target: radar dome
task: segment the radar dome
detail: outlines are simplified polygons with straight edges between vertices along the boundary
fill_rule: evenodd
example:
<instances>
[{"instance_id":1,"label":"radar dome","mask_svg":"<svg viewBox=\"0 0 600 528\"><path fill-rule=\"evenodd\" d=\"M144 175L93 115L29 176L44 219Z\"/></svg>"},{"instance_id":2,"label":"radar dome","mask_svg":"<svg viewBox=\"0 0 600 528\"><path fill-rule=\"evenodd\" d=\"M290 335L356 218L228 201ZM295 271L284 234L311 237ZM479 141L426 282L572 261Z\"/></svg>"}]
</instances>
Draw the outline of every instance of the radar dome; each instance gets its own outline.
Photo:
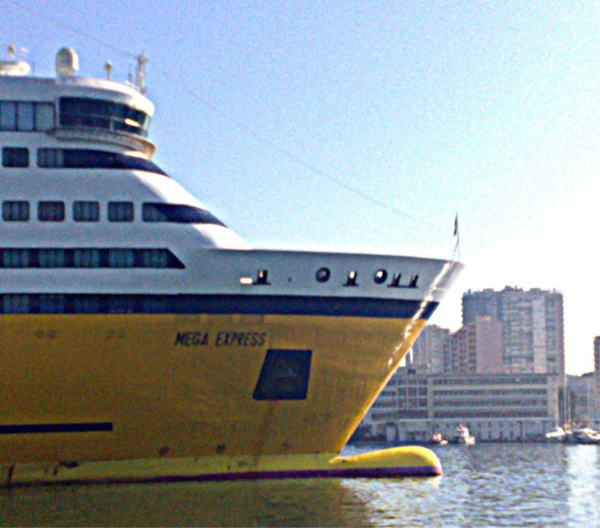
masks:
<instances>
[{"instance_id":1,"label":"radar dome","mask_svg":"<svg viewBox=\"0 0 600 528\"><path fill-rule=\"evenodd\" d=\"M56 58L56 70L57 74L65 76L69 76L75 74L79 69L79 63L78 56L75 51L71 48L63 48L58 51Z\"/></svg>"}]
</instances>

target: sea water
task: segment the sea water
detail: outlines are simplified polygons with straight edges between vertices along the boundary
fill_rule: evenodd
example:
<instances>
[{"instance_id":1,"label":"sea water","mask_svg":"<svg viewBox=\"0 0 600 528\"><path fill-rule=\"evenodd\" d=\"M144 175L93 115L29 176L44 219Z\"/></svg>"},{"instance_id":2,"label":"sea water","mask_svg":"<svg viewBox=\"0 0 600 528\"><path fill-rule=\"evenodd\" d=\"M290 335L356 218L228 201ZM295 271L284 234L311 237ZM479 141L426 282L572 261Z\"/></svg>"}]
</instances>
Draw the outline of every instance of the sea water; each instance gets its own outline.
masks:
<instances>
[{"instance_id":1,"label":"sea water","mask_svg":"<svg viewBox=\"0 0 600 528\"><path fill-rule=\"evenodd\" d=\"M0 490L0 525L11 526L373 526L600 526L600 446L503 443L473 446L445 446L434 449L443 463L444 476L436 478L406 479L310 479L269 480L213 483L187 482L141 484L46 486ZM368 448L347 447L344 454L355 454Z\"/></svg>"}]
</instances>

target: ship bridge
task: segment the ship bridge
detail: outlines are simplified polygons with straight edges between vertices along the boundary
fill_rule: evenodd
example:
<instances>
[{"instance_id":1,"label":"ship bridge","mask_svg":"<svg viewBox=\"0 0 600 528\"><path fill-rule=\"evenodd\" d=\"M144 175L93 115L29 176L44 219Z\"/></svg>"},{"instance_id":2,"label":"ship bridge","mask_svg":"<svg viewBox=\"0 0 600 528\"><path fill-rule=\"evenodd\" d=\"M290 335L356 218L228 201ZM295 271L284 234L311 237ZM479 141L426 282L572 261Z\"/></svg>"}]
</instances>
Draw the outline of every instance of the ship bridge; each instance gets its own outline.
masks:
<instances>
[{"instance_id":1,"label":"ship bridge","mask_svg":"<svg viewBox=\"0 0 600 528\"><path fill-rule=\"evenodd\" d=\"M154 112L154 104L144 96L140 87L106 80L77 77L73 76L78 70L78 57L72 49L64 48L57 54L55 78L40 78L30 77L28 64L11 56L9 60L0 61L0 132L20 132L43 131L59 140L99 144L124 148L131 156L132 152L139 157L151 159L156 146L147 138L151 119ZM19 93L19 100L4 100L3 93ZM14 89L18 83L18 90Z\"/></svg>"}]
</instances>

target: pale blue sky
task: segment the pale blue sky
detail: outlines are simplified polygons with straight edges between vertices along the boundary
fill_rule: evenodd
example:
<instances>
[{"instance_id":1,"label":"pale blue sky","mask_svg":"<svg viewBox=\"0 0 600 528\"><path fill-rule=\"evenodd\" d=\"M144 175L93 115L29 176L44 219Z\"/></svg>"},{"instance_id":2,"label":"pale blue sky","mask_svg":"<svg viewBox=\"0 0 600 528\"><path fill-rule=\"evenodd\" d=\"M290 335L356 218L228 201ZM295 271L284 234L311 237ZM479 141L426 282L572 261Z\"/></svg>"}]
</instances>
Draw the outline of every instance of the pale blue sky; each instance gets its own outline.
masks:
<instances>
[{"instance_id":1,"label":"pale blue sky","mask_svg":"<svg viewBox=\"0 0 600 528\"><path fill-rule=\"evenodd\" d=\"M462 260L468 267L432 322L455 329L460 325L460 296L468 289L513 287L555 289L564 293L567 370L574 373L592 370L592 338L600 333L597 233L600 228L600 97L600 2L448 1L414 2L372 1L220 1L0 0L0 46L12 42L27 49L37 74L52 74L56 50L65 45L74 47L80 56L81 75L102 76L104 61L112 60L114 78L124 80L134 64L128 54L148 53L148 95L158 107L150 136L159 145L155 160L255 247L405 254L446 258L452 256L454 215L459 214Z\"/></svg>"}]
</instances>

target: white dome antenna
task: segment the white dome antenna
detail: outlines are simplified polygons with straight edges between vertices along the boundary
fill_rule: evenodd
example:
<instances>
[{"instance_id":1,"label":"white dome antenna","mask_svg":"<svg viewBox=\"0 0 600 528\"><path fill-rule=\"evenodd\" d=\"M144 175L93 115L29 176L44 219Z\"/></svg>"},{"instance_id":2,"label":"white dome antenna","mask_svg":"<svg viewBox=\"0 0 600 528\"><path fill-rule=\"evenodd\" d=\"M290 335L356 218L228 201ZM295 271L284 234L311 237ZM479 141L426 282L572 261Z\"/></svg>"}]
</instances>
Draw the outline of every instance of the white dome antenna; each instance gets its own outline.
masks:
<instances>
[{"instance_id":1,"label":"white dome antenna","mask_svg":"<svg viewBox=\"0 0 600 528\"><path fill-rule=\"evenodd\" d=\"M71 48L63 48L58 51L56 58L56 71L58 75L66 76L70 76L78 72L79 68L79 61L77 53Z\"/></svg>"}]
</instances>

